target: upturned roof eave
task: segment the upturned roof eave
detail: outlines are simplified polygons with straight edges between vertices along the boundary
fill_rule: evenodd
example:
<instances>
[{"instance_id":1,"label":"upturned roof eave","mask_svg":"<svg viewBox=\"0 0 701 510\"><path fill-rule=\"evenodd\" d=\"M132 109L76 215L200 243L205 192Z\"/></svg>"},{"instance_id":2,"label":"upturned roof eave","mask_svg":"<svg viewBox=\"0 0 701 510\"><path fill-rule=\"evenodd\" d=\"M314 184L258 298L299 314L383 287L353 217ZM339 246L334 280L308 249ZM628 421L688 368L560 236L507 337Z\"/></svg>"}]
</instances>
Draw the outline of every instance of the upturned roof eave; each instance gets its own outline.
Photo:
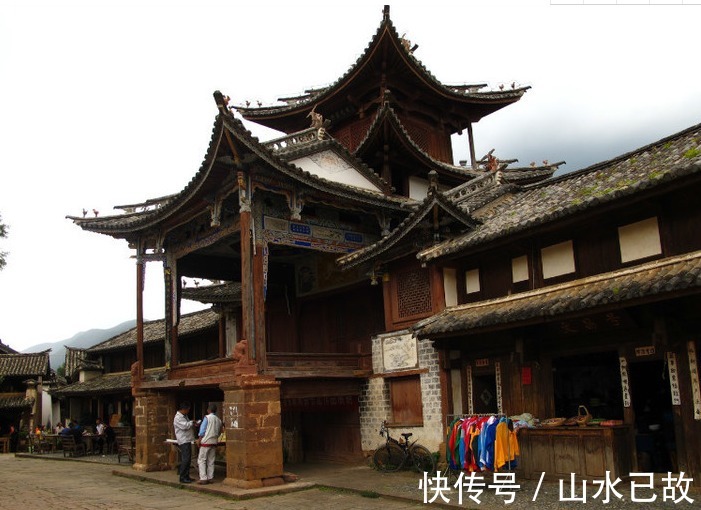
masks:
<instances>
[{"instance_id":1,"label":"upturned roof eave","mask_svg":"<svg viewBox=\"0 0 701 510\"><path fill-rule=\"evenodd\" d=\"M83 218L72 216L66 216L84 230L120 238L135 236L154 228L186 208L197 195L207 179L214 164L219 146L226 130L255 157L267 163L269 167L311 188L338 196L364 206L371 205L399 211L406 211L406 199L355 188L317 177L285 161L269 150L240 123L227 108L220 105L220 113L217 117L210 145L202 165L197 173L182 191L172 196L171 200L160 209L137 213L130 213L99 218ZM137 219L131 225L123 225L124 219ZM198 206L205 212L205 206Z\"/></svg>"},{"instance_id":2,"label":"upturned roof eave","mask_svg":"<svg viewBox=\"0 0 701 510\"><path fill-rule=\"evenodd\" d=\"M271 128L289 132L301 129L309 113L315 106L322 105L352 86L355 79L376 55L384 44L389 44L420 82L430 89L432 93L446 100L454 102L454 107L493 104L496 108L481 115L474 116L468 122L476 122L485 116L519 100L531 86L515 88L506 91L470 92L461 91L460 87L453 85L444 85L405 47L389 16L389 10L386 6L383 19L375 34L361 55L342 76L329 86L320 88L310 94L300 97L299 101L291 104L260 108L237 106L236 110L246 119ZM297 125L296 129L283 129L284 125ZM456 131L463 129L468 124L461 126ZM278 122L286 118L288 122Z\"/></svg>"},{"instance_id":3,"label":"upturned roof eave","mask_svg":"<svg viewBox=\"0 0 701 510\"><path fill-rule=\"evenodd\" d=\"M381 131L383 123L387 122L392 128L402 142L402 145L422 164L441 173L448 173L456 177L467 179L476 178L484 173L476 171L471 169L460 167L436 160L418 146L411 138L408 132L394 110L389 104L385 103L377 113L373 121L364 138L353 153L358 157L368 151L372 143Z\"/></svg>"},{"instance_id":4,"label":"upturned roof eave","mask_svg":"<svg viewBox=\"0 0 701 510\"><path fill-rule=\"evenodd\" d=\"M447 200L443 194L432 188L427 196L418 208L408 216L389 234L373 244L338 258L336 263L344 270L360 265L378 257L398 244L403 238L407 237L422 220L437 206L456 220L469 228L474 228L479 224L472 217Z\"/></svg>"}]
</instances>

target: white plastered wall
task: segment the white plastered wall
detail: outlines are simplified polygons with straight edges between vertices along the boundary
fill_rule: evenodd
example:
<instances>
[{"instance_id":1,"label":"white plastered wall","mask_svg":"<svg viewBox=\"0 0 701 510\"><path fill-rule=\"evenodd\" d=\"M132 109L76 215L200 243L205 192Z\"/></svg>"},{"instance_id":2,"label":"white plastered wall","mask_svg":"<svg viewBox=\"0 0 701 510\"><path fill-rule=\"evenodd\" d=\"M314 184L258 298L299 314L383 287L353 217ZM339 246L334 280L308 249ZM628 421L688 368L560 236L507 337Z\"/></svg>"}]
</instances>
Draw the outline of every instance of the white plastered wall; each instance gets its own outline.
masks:
<instances>
[{"instance_id":1,"label":"white plastered wall","mask_svg":"<svg viewBox=\"0 0 701 510\"><path fill-rule=\"evenodd\" d=\"M391 431L393 436L397 436L401 432L411 432L416 440L433 452L437 451L443 441L443 420L441 406L442 394L438 351L432 345L431 340L418 340L418 359L419 369L429 369L420 374L420 381L423 411L423 427L404 427ZM361 393L360 400L361 444L363 451L370 452L378 447L382 442L379 432L382 421L391 419L391 411L389 386L385 377L372 377L367 380ZM378 374L383 373L382 349L382 337L386 334L373 338L372 345L373 373ZM403 333L397 332L397 336Z\"/></svg>"}]
</instances>

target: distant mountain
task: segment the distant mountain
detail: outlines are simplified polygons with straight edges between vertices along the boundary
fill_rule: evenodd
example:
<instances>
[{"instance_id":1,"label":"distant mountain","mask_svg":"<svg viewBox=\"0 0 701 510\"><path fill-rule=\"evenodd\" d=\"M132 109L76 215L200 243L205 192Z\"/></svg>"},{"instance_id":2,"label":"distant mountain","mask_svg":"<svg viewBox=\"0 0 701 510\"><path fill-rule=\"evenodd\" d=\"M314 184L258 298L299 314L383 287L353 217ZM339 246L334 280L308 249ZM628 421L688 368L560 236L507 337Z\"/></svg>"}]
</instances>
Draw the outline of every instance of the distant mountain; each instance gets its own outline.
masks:
<instances>
[{"instance_id":1,"label":"distant mountain","mask_svg":"<svg viewBox=\"0 0 701 510\"><path fill-rule=\"evenodd\" d=\"M130 329L134 328L136 324L136 320L129 320L108 329L92 329L78 333L67 339L54 342L37 344L21 351L25 353L32 352L40 352L50 348L52 350L50 356L50 364L52 369L55 370L65 362L65 346L80 348L88 348L122 333Z\"/></svg>"}]
</instances>

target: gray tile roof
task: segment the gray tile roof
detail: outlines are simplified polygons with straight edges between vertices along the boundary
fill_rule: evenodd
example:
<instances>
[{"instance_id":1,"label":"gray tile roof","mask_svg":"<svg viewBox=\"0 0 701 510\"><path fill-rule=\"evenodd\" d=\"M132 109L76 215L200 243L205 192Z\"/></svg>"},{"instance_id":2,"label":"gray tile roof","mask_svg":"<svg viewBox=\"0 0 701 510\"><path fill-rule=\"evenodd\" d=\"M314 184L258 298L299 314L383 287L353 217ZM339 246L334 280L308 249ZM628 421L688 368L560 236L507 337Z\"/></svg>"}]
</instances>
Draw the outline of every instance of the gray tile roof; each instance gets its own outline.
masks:
<instances>
[{"instance_id":1,"label":"gray tile roof","mask_svg":"<svg viewBox=\"0 0 701 510\"><path fill-rule=\"evenodd\" d=\"M210 309L182 315L178 327L178 335L181 336L195 334L210 328L218 327L219 315ZM85 351L92 354L100 353L130 348L136 345L137 339L137 328L133 328L125 332L89 348ZM165 335L165 319L144 322L144 344L164 341Z\"/></svg>"},{"instance_id":2,"label":"gray tile roof","mask_svg":"<svg viewBox=\"0 0 701 510\"><path fill-rule=\"evenodd\" d=\"M34 403L34 398L27 398L23 396L16 396L14 397L0 397L0 409L4 410L13 409L18 409L31 408Z\"/></svg>"},{"instance_id":3,"label":"gray tile roof","mask_svg":"<svg viewBox=\"0 0 701 510\"><path fill-rule=\"evenodd\" d=\"M199 204L196 197L205 196L222 183L208 178L213 174L214 161L225 130L229 132L247 152L262 160L268 168L305 186L312 190L331 195L336 199L344 199L360 206L384 207L398 211L402 211L408 199L359 188L318 177L289 163L269 149L248 131L240 120L236 119L226 107L222 94L218 91L214 94L220 113L216 119L207 152L200 168L183 190L167 199L160 207L143 212L137 212L101 217L86 217L70 216L66 217L85 230L111 235L115 237L125 237L132 233L154 226L175 214L191 202Z\"/></svg>"},{"instance_id":4,"label":"gray tile roof","mask_svg":"<svg viewBox=\"0 0 701 510\"><path fill-rule=\"evenodd\" d=\"M102 394L115 393L130 392L131 388L131 374L128 372L124 373L112 374L107 374L99 376L84 382L77 382L50 392L53 397L59 397Z\"/></svg>"},{"instance_id":5,"label":"gray tile roof","mask_svg":"<svg viewBox=\"0 0 701 510\"><path fill-rule=\"evenodd\" d=\"M185 299L206 303L218 304L223 303L241 303L241 284L238 282L226 282L228 283L194 287L182 288L182 297Z\"/></svg>"},{"instance_id":6,"label":"gray tile roof","mask_svg":"<svg viewBox=\"0 0 701 510\"><path fill-rule=\"evenodd\" d=\"M75 377L79 368L85 359L86 355L86 349L65 346L65 358L64 372L67 377Z\"/></svg>"},{"instance_id":7,"label":"gray tile roof","mask_svg":"<svg viewBox=\"0 0 701 510\"><path fill-rule=\"evenodd\" d=\"M383 179L371 168L360 159L349 152L347 148L328 134L324 134L321 139L318 135L319 129L310 128L303 131L265 142L263 145L285 161L290 161L325 150L330 149L341 157L359 173L383 191L388 192L391 186Z\"/></svg>"},{"instance_id":8,"label":"gray tile roof","mask_svg":"<svg viewBox=\"0 0 701 510\"><path fill-rule=\"evenodd\" d=\"M416 159L427 167L427 170L434 169L460 179L466 180L482 175L482 171L466 167L452 165L444 162L438 161L433 158L420 147L413 139L390 104L386 101L376 113L372 123L368 129L366 135L360 142L354 153L361 156L368 151L373 143L382 138L380 134L385 123L389 125L406 146L412 151L413 155Z\"/></svg>"},{"instance_id":9,"label":"gray tile roof","mask_svg":"<svg viewBox=\"0 0 701 510\"><path fill-rule=\"evenodd\" d=\"M445 216L452 217L451 221L460 223L464 229L474 229L477 225L476 221L437 190L435 181L430 184L427 196L417 209L408 216L390 233L375 243L338 258L337 263L345 270L377 257L381 254L385 253L393 247L398 245L402 239L406 237L426 218L436 210L441 210ZM431 171L430 176L435 179L436 171Z\"/></svg>"},{"instance_id":10,"label":"gray tile roof","mask_svg":"<svg viewBox=\"0 0 701 510\"><path fill-rule=\"evenodd\" d=\"M477 331L483 328L507 329L525 323L543 322L562 318L568 315L592 311L609 305L632 306L638 302L660 300L676 295L701 292L701 250L688 254L662 259L632 267L500 298L452 307L430 318L416 324L414 328L420 337L448 336Z\"/></svg>"},{"instance_id":11,"label":"gray tile roof","mask_svg":"<svg viewBox=\"0 0 701 510\"><path fill-rule=\"evenodd\" d=\"M479 105L493 105L492 109L498 109L519 100L530 87L515 87L505 90L495 90L480 92L485 84L461 85L446 85L441 82L402 44L402 40L389 16L389 6L386 6L381 24L363 52L342 76L330 85L306 91L304 95L285 99L286 105L259 107L239 106L235 108L246 118L256 122L258 118L270 115L279 115L301 109L309 110L315 104L321 103L332 96L345 85L378 53L377 49L386 36L390 39L389 47L394 49L401 54L401 60L421 78L422 82L435 90L444 97L449 98L459 103L473 103Z\"/></svg>"},{"instance_id":12,"label":"gray tile roof","mask_svg":"<svg viewBox=\"0 0 701 510\"><path fill-rule=\"evenodd\" d=\"M648 191L672 181L701 171L701 125L696 125L681 132L611 160L541 183L525 187L504 196L498 201L474 212L473 217L483 223L480 227L464 235L418 253L419 260L427 261L475 248L525 232L530 229L576 215L610 203Z\"/></svg>"},{"instance_id":13,"label":"gray tile roof","mask_svg":"<svg viewBox=\"0 0 701 510\"><path fill-rule=\"evenodd\" d=\"M0 354L0 375L5 376L16 376L29 377L48 376L50 372L49 354L50 350L38 353L16 354Z\"/></svg>"}]
</instances>

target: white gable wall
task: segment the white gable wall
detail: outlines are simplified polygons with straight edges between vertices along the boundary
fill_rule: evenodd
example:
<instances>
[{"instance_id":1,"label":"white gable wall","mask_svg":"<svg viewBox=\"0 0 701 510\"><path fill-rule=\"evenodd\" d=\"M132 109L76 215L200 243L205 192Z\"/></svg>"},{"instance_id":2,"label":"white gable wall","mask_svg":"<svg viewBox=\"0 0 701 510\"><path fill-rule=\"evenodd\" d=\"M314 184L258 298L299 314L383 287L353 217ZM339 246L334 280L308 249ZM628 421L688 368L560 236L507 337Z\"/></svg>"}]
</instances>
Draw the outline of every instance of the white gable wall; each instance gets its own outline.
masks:
<instances>
[{"instance_id":1,"label":"white gable wall","mask_svg":"<svg viewBox=\"0 0 701 510\"><path fill-rule=\"evenodd\" d=\"M334 152L330 150L326 150L321 152L290 161L294 165L311 174L334 182L372 191L380 191L380 189L363 175L353 166Z\"/></svg>"}]
</instances>

